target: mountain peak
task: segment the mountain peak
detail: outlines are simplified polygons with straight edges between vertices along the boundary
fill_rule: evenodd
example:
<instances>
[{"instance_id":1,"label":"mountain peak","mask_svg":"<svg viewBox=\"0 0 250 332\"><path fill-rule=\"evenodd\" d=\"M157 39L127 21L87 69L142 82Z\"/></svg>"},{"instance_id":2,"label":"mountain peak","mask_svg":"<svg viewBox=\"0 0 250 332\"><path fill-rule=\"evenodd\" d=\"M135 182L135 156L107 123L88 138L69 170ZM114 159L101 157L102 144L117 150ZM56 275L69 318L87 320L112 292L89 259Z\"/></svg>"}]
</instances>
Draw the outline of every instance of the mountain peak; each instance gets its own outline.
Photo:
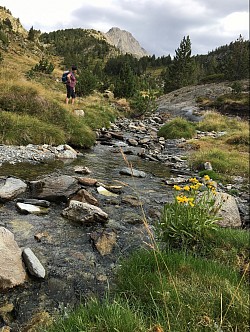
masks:
<instances>
[{"instance_id":1,"label":"mountain peak","mask_svg":"<svg viewBox=\"0 0 250 332\"><path fill-rule=\"evenodd\" d=\"M110 44L113 45L119 49L123 53L129 53L135 56L140 58L141 57L149 55L147 51L143 48L140 46L139 42L135 39L131 33L125 30L121 30L120 28L116 27L112 27L108 32L104 34Z\"/></svg>"}]
</instances>

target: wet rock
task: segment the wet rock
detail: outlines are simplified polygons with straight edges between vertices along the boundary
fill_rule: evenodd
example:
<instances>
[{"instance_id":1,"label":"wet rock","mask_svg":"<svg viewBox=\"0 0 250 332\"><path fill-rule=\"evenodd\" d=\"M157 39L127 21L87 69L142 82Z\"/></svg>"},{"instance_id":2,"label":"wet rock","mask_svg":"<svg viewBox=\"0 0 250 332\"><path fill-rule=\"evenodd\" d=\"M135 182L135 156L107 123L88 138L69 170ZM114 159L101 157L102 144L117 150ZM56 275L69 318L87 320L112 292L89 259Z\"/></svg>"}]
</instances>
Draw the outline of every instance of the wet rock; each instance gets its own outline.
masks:
<instances>
[{"instance_id":1,"label":"wet rock","mask_svg":"<svg viewBox=\"0 0 250 332\"><path fill-rule=\"evenodd\" d=\"M48 238L49 237L49 233L45 231L45 232L38 233L34 235L34 237L38 242L42 242L40 241L44 238Z\"/></svg>"},{"instance_id":2,"label":"wet rock","mask_svg":"<svg viewBox=\"0 0 250 332\"><path fill-rule=\"evenodd\" d=\"M138 141L135 139L131 138L130 137L127 141L129 145L134 146L138 146Z\"/></svg>"},{"instance_id":3,"label":"wet rock","mask_svg":"<svg viewBox=\"0 0 250 332\"><path fill-rule=\"evenodd\" d=\"M48 208L40 207L35 205L23 203L18 202L16 205L17 209L22 213L27 214L37 214L35 215L47 214L49 210Z\"/></svg>"},{"instance_id":4,"label":"wet rock","mask_svg":"<svg viewBox=\"0 0 250 332\"><path fill-rule=\"evenodd\" d=\"M143 178L146 177L146 173L145 172L134 169L132 169L128 167L125 167L120 170L120 174L133 176L135 177L139 177Z\"/></svg>"},{"instance_id":5,"label":"wet rock","mask_svg":"<svg viewBox=\"0 0 250 332\"><path fill-rule=\"evenodd\" d=\"M37 193L34 197L44 199L49 201L58 202L62 201L63 202L67 202L68 197L73 194L79 189L80 189L78 183L77 179L67 175L60 175L62 176L54 177L48 177L44 179L43 180L44 185L43 186L41 192Z\"/></svg>"},{"instance_id":6,"label":"wet rock","mask_svg":"<svg viewBox=\"0 0 250 332\"><path fill-rule=\"evenodd\" d=\"M119 185L112 185L104 184L100 182L97 182L96 184L97 186L101 186L110 191L118 194L122 192L122 190L123 186Z\"/></svg>"},{"instance_id":7,"label":"wet rock","mask_svg":"<svg viewBox=\"0 0 250 332\"><path fill-rule=\"evenodd\" d=\"M80 222L84 224L88 224L96 222L100 222L103 223L107 222L108 216L108 214L98 207L95 206L87 203L78 202L78 201L71 200L69 206L62 211L62 215L66 218L73 221Z\"/></svg>"},{"instance_id":8,"label":"wet rock","mask_svg":"<svg viewBox=\"0 0 250 332\"><path fill-rule=\"evenodd\" d=\"M31 199L19 198L15 201L18 202L24 203L26 204L30 204L43 207L48 207L50 206L50 202L45 200Z\"/></svg>"},{"instance_id":9,"label":"wet rock","mask_svg":"<svg viewBox=\"0 0 250 332\"><path fill-rule=\"evenodd\" d=\"M3 185L0 185L0 201L4 201L11 200L18 196L20 194L25 192L27 187L27 184L21 180L19 179L10 177L9 179L8 177Z\"/></svg>"},{"instance_id":10,"label":"wet rock","mask_svg":"<svg viewBox=\"0 0 250 332\"><path fill-rule=\"evenodd\" d=\"M79 166L75 166L74 170L76 173L85 174L90 174L91 172L88 167Z\"/></svg>"},{"instance_id":11,"label":"wet rock","mask_svg":"<svg viewBox=\"0 0 250 332\"><path fill-rule=\"evenodd\" d=\"M106 196L110 196L117 197L118 195L109 191L102 186L98 186L100 187L97 187L97 190L99 194Z\"/></svg>"},{"instance_id":12,"label":"wet rock","mask_svg":"<svg viewBox=\"0 0 250 332\"><path fill-rule=\"evenodd\" d=\"M135 196L129 195L126 196L122 197L122 202L125 203L129 204L134 207L140 206L144 204Z\"/></svg>"},{"instance_id":13,"label":"wet rock","mask_svg":"<svg viewBox=\"0 0 250 332\"><path fill-rule=\"evenodd\" d=\"M180 176L178 177L172 177L165 181L166 184L171 185L186 183L188 180L188 178L183 176L184 177Z\"/></svg>"},{"instance_id":14,"label":"wet rock","mask_svg":"<svg viewBox=\"0 0 250 332\"><path fill-rule=\"evenodd\" d=\"M93 243L95 247L102 256L104 256L110 254L112 250L116 243L116 233L110 230L105 230L101 232L92 232L90 236Z\"/></svg>"},{"instance_id":15,"label":"wet rock","mask_svg":"<svg viewBox=\"0 0 250 332\"><path fill-rule=\"evenodd\" d=\"M23 284L25 281L26 275L21 256L21 250L14 239L14 235L10 231L3 227L0 227L0 253L1 251L0 260L0 289L6 289L11 288L17 285Z\"/></svg>"},{"instance_id":16,"label":"wet rock","mask_svg":"<svg viewBox=\"0 0 250 332\"><path fill-rule=\"evenodd\" d=\"M38 278L44 278L45 276L45 270L39 260L30 248L25 248L23 251L22 256L23 254L23 259L28 270L30 274Z\"/></svg>"},{"instance_id":17,"label":"wet rock","mask_svg":"<svg viewBox=\"0 0 250 332\"><path fill-rule=\"evenodd\" d=\"M98 182L97 181L96 179L89 178L85 178L85 177L83 178L78 178L79 183L86 186L96 186L94 185Z\"/></svg>"},{"instance_id":18,"label":"wet rock","mask_svg":"<svg viewBox=\"0 0 250 332\"><path fill-rule=\"evenodd\" d=\"M72 197L71 200L75 200L80 202L84 202L97 206L99 205L98 200L91 194L86 190L84 189L82 189L78 191L77 194Z\"/></svg>"}]
</instances>

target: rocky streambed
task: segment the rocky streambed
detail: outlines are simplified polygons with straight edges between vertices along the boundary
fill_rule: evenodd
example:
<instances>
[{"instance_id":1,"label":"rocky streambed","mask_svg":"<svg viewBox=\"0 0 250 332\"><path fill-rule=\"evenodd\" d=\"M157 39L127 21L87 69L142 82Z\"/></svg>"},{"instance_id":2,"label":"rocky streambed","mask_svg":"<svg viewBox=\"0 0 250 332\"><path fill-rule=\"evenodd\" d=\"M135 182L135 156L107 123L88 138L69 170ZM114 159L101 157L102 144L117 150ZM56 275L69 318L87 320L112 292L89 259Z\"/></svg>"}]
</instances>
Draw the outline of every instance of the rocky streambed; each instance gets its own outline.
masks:
<instances>
[{"instance_id":1,"label":"rocky streambed","mask_svg":"<svg viewBox=\"0 0 250 332\"><path fill-rule=\"evenodd\" d=\"M198 176L188 168L184 146L184 140L166 140L157 137L157 131L164 121L163 117L154 115L142 121L121 119L111 126L110 130L103 129L98 132L97 144L90 151L77 151L67 146L52 147L47 145L41 146L15 147L0 146L0 200L0 226L2 238L0 236L1 262L9 262L0 267L0 327L7 326L11 327L11 331L31 331L35 321L52 315L56 312L64 313L73 306L93 295L102 296L114 280L115 272L122 259L138 248L151 246L151 232L154 233L154 223L160 216L163 204L172 199L172 184L185 183L190 176ZM232 197L232 204L224 216L233 228L248 224L248 196L244 193L236 200ZM39 266L32 271L22 254L28 247L37 258ZM14 244L10 234L14 235L16 249L9 254L5 252L8 242ZM12 268L9 264L17 256L21 263L19 275L15 264ZM227 188L219 184L217 189L226 195ZM45 274L37 274L38 267L44 268ZM230 188L240 187L240 178ZM209 133L199 133L204 136ZM215 140L218 133L214 133Z\"/></svg>"}]
</instances>

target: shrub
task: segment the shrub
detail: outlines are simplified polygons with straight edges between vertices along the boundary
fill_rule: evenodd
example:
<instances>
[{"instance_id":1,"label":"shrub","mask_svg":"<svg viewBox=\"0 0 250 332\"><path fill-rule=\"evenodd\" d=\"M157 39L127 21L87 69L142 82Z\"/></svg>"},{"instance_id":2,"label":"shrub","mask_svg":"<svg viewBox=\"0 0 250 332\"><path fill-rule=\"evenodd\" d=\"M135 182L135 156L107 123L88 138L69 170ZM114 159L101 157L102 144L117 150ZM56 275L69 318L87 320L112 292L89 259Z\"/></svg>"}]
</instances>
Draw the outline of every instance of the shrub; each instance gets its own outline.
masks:
<instances>
[{"instance_id":1,"label":"shrub","mask_svg":"<svg viewBox=\"0 0 250 332\"><path fill-rule=\"evenodd\" d=\"M178 117L174 119L165 124L160 128L158 132L158 136L163 137L166 139L173 139L184 138L188 139L193 137L196 131L194 125L190 122L180 117Z\"/></svg>"},{"instance_id":2,"label":"shrub","mask_svg":"<svg viewBox=\"0 0 250 332\"><path fill-rule=\"evenodd\" d=\"M215 222L220 219L217 215L219 207L218 203L215 203L216 199L216 193L215 184L208 175L205 175L203 179L203 184L199 182L196 178L191 178L189 184L182 187L175 185L174 188L176 192L174 202L172 202L165 204L158 228L160 239L165 243L169 244L174 247L188 247L190 248L196 245L202 245L205 240L210 236L212 231L217 229Z\"/></svg>"}]
</instances>

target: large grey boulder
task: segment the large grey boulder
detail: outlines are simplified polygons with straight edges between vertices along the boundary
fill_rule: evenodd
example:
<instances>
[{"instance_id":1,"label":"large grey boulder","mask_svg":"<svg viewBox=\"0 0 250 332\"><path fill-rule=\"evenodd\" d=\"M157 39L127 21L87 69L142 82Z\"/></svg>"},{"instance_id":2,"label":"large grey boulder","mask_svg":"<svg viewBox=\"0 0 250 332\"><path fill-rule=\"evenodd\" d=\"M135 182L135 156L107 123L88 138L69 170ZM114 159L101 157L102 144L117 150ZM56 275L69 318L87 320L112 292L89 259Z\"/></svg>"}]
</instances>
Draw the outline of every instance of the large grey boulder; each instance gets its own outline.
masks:
<instances>
[{"instance_id":1,"label":"large grey boulder","mask_svg":"<svg viewBox=\"0 0 250 332\"><path fill-rule=\"evenodd\" d=\"M237 203L234 197L226 193L218 192L217 191L216 199L216 203L214 203L218 205L222 204L218 212L218 216L221 217L221 220L217 222L219 225L223 227L240 228L242 224L240 215Z\"/></svg>"},{"instance_id":2,"label":"large grey boulder","mask_svg":"<svg viewBox=\"0 0 250 332\"><path fill-rule=\"evenodd\" d=\"M75 193L80 189L80 185L78 184L78 180L73 177L66 175L60 175L62 176L54 177L54 176L43 179L42 184L38 190L33 192L33 197L50 201L58 202L62 201L63 202L67 202L68 198Z\"/></svg>"},{"instance_id":3,"label":"large grey boulder","mask_svg":"<svg viewBox=\"0 0 250 332\"><path fill-rule=\"evenodd\" d=\"M98 207L90 204L73 200L71 200L69 206L62 211L62 215L66 218L73 221L80 222L84 224L88 224L96 222L100 222L103 223L107 222L108 216L108 214Z\"/></svg>"},{"instance_id":4,"label":"large grey boulder","mask_svg":"<svg viewBox=\"0 0 250 332\"><path fill-rule=\"evenodd\" d=\"M6 201L11 200L18 196L20 194L26 191L27 185L26 183L19 179L10 177L11 178L7 178L5 182L2 184L0 184L0 201Z\"/></svg>"},{"instance_id":5,"label":"large grey boulder","mask_svg":"<svg viewBox=\"0 0 250 332\"><path fill-rule=\"evenodd\" d=\"M3 227L0 227L0 285L0 289L6 289L11 288L17 285L23 284L25 282L26 274L23 264L22 259L22 254L21 250L14 239L14 235L10 231Z\"/></svg>"}]
</instances>

